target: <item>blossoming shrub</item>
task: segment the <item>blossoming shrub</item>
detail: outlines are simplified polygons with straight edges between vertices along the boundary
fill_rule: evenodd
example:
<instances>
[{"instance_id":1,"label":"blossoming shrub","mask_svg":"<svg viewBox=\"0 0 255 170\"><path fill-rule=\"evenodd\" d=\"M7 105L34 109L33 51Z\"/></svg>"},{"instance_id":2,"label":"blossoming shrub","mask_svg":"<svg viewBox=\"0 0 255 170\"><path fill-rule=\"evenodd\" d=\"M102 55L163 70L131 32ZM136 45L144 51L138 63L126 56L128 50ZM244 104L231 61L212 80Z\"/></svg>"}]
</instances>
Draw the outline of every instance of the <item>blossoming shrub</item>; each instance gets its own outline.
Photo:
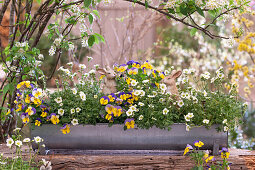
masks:
<instances>
[{"instance_id":1,"label":"blossoming shrub","mask_svg":"<svg viewBox=\"0 0 255 170\"><path fill-rule=\"evenodd\" d=\"M71 126L100 123L119 124L124 124L124 130L136 127L141 128L149 128L153 126L160 128L170 128L173 123L185 123L187 131L196 126L205 126L209 129L212 124L219 124L218 130L222 130L227 131L234 128L238 123L245 106L239 101L236 90L236 86L229 83L227 77L221 67L214 76L207 72L198 75L194 69L184 69L182 77L177 81L176 86L179 92L171 95L171 91L163 81L174 70L156 71L148 61L141 63L130 60L127 64L114 65L114 69L116 73L117 93L103 94L101 86L103 76L97 80L94 69L88 68L88 72L85 71L86 66L81 64L78 72L72 72L72 63L69 63L69 69L61 67L59 70L61 76L60 83L62 88L48 94L47 100L42 100L40 97L42 92L37 88L32 88L28 85L27 89L17 98L17 110L22 112L21 116L25 125L32 117L33 124L39 126L43 123L50 123L62 126L61 130L63 134L69 133ZM22 82L19 86L26 87L26 82ZM99 66L95 65L95 70Z\"/></svg>"}]
</instances>

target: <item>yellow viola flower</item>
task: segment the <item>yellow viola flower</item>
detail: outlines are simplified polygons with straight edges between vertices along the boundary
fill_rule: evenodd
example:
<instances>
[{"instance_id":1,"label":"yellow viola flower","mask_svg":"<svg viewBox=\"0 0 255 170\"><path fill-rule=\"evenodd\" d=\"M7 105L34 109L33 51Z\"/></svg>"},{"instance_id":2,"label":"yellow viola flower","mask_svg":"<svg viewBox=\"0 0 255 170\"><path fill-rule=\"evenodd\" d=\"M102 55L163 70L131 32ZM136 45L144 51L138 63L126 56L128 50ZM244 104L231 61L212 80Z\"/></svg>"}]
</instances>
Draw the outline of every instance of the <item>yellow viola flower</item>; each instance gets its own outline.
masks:
<instances>
[{"instance_id":1,"label":"yellow viola flower","mask_svg":"<svg viewBox=\"0 0 255 170\"><path fill-rule=\"evenodd\" d=\"M209 161L214 159L214 156L207 156L207 158L205 160L206 163Z\"/></svg>"},{"instance_id":2,"label":"yellow viola flower","mask_svg":"<svg viewBox=\"0 0 255 170\"><path fill-rule=\"evenodd\" d=\"M125 124L127 128L127 129L134 128L135 123L134 119L127 119L125 120Z\"/></svg>"},{"instance_id":3,"label":"yellow viola flower","mask_svg":"<svg viewBox=\"0 0 255 170\"><path fill-rule=\"evenodd\" d=\"M39 119L35 120L35 124L36 126L40 126L41 124L41 119L37 118Z\"/></svg>"},{"instance_id":4,"label":"yellow viola flower","mask_svg":"<svg viewBox=\"0 0 255 170\"><path fill-rule=\"evenodd\" d=\"M223 152L225 151L221 152L221 158L226 159L228 159L230 154L230 152Z\"/></svg>"},{"instance_id":5,"label":"yellow viola flower","mask_svg":"<svg viewBox=\"0 0 255 170\"><path fill-rule=\"evenodd\" d=\"M22 110L22 106L24 106L22 104L18 104L18 109L15 110L18 112Z\"/></svg>"},{"instance_id":6,"label":"yellow viola flower","mask_svg":"<svg viewBox=\"0 0 255 170\"><path fill-rule=\"evenodd\" d=\"M24 82L21 82L17 85L17 89L20 89L24 84Z\"/></svg>"},{"instance_id":7,"label":"yellow viola flower","mask_svg":"<svg viewBox=\"0 0 255 170\"><path fill-rule=\"evenodd\" d=\"M107 105L110 100L107 96L103 96L100 100L101 105Z\"/></svg>"},{"instance_id":8,"label":"yellow viola flower","mask_svg":"<svg viewBox=\"0 0 255 170\"><path fill-rule=\"evenodd\" d=\"M46 117L47 116L47 112L42 111L42 112L40 116L42 117Z\"/></svg>"},{"instance_id":9,"label":"yellow viola flower","mask_svg":"<svg viewBox=\"0 0 255 170\"><path fill-rule=\"evenodd\" d=\"M9 108L8 111L7 110L6 115L8 115L12 112L11 111Z\"/></svg>"},{"instance_id":10,"label":"yellow viola flower","mask_svg":"<svg viewBox=\"0 0 255 170\"><path fill-rule=\"evenodd\" d=\"M26 111L25 112L30 116L36 113L36 109L30 106L26 109Z\"/></svg>"},{"instance_id":11,"label":"yellow viola flower","mask_svg":"<svg viewBox=\"0 0 255 170\"><path fill-rule=\"evenodd\" d=\"M37 106L41 105L42 101L40 99L36 98L35 98L33 102L35 102L33 103L37 105Z\"/></svg>"},{"instance_id":12,"label":"yellow viola flower","mask_svg":"<svg viewBox=\"0 0 255 170\"><path fill-rule=\"evenodd\" d=\"M108 114L105 116L105 120L106 119L110 121L112 118L112 114Z\"/></svg>"},{"instance_id":13,"label":"yellow viola flower","mask_svg":"<svg viewBox=\"0 0 255 170\"><path fill-rule=\"evenodd\" d=\"M27 103L30 103L30 96L28 94L25 99L26 104Z\"/></svg>"},{"instance_id":14,"label":"yellow viola flower","mask_svg":"<svg viewBox=\"0 0 255 170\"><path fill-rule=\"evenodd\" d=\"M62 127L61 126L61 130L63 134L67 134L70 133L70 125L66 124Z\"/></svg>"},{"instance_id":15,"label":"yellow viola flower","mask_svg":"<svg viewBox=\"0 0 255 170\"><path fill-rule=\"evenodd\" d=\"M57 117L55 113L53 113L52 112L51 117L50 119L53 124L58 124L59 122L59 120L58 115Z\"/></svg>"},{"instance_id":16,"label":"yellow viola flower","mask_svg":"<svg viewBox=\"0 0 255 170\"><path fill-rule=\"evenodd\" d=\"M110 101L110 102L114 102L115 98L111 95L108 95L108 97Z\"/></svg>"},{"instance_id":17,"label":"yellow viola flower","mask_svg":"<svg viewBox=\"0 0 255 170\"><path fill-rule=\"evenodd\" d=\"M29 117L25 117L22 119L23 123L27 124L29 121Z\"/></svg>"},{"instance_id":18,"label":"yellow viola flower","mask_svg":"<svg viewBox=\"0 0 255 170\"><path fill-rule=\"evenodd\" d=\"M194 148L190 145L188 143L186 147L187 148L185 148L183 156L185 156L189 151L190 150Z\"/></svg>"},{"instance_id":19,"label":"yellow viola flower","mask_svg":"<svg viewBox=\"0 0 255 170\"><path fill-rule=\"evenodd\" d=\"M205 144L201 141L195 141L194 144L194 146L199 147L199 148L203 146Z\"/></svg>"},{"instance_id":20,"label":"yellow viola flower","mask_svg":"<svg viewBox=\"0 0 255 170\"><path fill-rule=\"evenodd\" d=\"M128 77L127 79L126 77L126 81L129 86L131 82L131 79Z\"/></svg>"}]
</instances>

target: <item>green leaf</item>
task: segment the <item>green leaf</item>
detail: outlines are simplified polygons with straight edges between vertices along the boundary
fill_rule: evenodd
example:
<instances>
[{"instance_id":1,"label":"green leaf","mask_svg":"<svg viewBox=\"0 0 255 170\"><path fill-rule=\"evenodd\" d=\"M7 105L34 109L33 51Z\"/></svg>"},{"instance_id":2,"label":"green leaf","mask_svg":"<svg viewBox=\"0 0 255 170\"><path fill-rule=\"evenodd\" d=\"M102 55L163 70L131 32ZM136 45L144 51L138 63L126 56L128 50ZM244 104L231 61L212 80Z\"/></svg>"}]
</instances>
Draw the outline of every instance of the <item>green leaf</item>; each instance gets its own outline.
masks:
<instances>
[{"instance_id":1,"label":"green leaf","mask_svg":"<svg viewBox=\"0 0 255 170\"><path fill-rule=\"evenodd\" d=\"M87 8L91 5L92 0L84 0L84 7Z\"/></svg>"},{"instance_id":2,"label":"green leaf","mask_svg":"<svg viewBox=\"0 0 255 170\"><path fill-rule=\"evenodd\" d=\"M95 38L94 35L90 35L88 41L88 42L89 47L92 47L93 46L95 42Z\"/></svg>"},{"instance_id":3,"label":"green leaf","mask_svg":"<svg viewBox=\"0 0 255 170\"><path fill-rule=\"evenodd\" d=\"M37 3L40 4L41 2L41 0L37 0Z\"/></svg>"},{"instance_id":4,"label":"green leaf","mask_svg":"<svg viewBox=\"0 0 255 170\"><path fill-rule=\"evenodd\" d=\"M89 21L91 25L93 22L93 17L90 13L89 16Z\"/></svg>"},{"instance_id":5,"label":"green leaf","mask_svg":"<svg viewBox=\"0 0 255 170\"><path fill-rule=\"evenodd\" d=\"M26 80L27 76L25 75L23 75L22 78L22 80Z\"/></svg>"},{"instance_id":6,"label":"green leaf","mask_svg":"<svg viewBox=\"0 0 255 170\"><path fill-rule=\"evenodd\" d=\"M147 10L148 6L148 2L149 1L145 0L145 7Z\"/></svg>"},{"instance_id":7,"label":"green leaf","mask_svg":"<svg viewBox=\"0 0 255 170\"><path fill-rule=\"evenodd\" d=\"M208 12L211 16L215 17L217 13L216 10L209 10Z\"/></svg>"},{"instance_id":8,"label":"green leaf","mask_svg":"<svg viewBox=\"0 0 255 170\"><path fill-rule=\"evenodd\" d=\"M96 35L99 40L104 43L105 43L105 40L103 36L97 33L93 34Z\"/></svg>"},{"instance_id":9,"label":"green leaf","mask_svg":"<svg viewBox=\"0 0 255 170\"><path fill-rule=\"evenodd\" d=\"M4 86L3 91L3 98L7 92L8 92L10 85L11 84L8 84Z\"/></svg>"},{"instance_id":10,"label":"green leaf","mask_svg":"<svg viewBox=\"0 0 255 170\"><path fill-rule=\"evenodd\" d=\"M99 19L100 17L99 12L97 10L93 10L93 12Z\"/></svg>"},{"instance_id":11,"label":"green leaf","mask_svg":"<svg viewBox=\"0 0 255 170\"><path fill-rule=\"evenodd\" d=\"M168 10L169 13L175 14L175 13L174 9L170 8Z\"/></svg>"},{"instance_id":12,"label":"green leaf","mask_svg":"<svg viewBox=\"0 0 255 170\"><path fill-rule=\"evenodd\" d=\"M192 28L190 32L190 35L193 36L196 34L197 30L196 28Z\"/></svg>"},{"instance_id":13,"label":"green leaf","mask_svg":"<svg viewBox=\"0 0 255 170\"><path fill-rule=\"evenodd\" d=\"M189 10L188 9L185 4L182 4L180 7L180 11L183 15L187 15Z\"/></svg>"},{"instance_id":14,"label":"green leaf","mask_svg":"<svg viewBox=\"0 0 255 170\"><path fill-rule=\"evenodd\" d=\"M196 8L197 12L202 16L205 17L204 13L201 8L197 7Z\"/></svg>"}]
</instances>

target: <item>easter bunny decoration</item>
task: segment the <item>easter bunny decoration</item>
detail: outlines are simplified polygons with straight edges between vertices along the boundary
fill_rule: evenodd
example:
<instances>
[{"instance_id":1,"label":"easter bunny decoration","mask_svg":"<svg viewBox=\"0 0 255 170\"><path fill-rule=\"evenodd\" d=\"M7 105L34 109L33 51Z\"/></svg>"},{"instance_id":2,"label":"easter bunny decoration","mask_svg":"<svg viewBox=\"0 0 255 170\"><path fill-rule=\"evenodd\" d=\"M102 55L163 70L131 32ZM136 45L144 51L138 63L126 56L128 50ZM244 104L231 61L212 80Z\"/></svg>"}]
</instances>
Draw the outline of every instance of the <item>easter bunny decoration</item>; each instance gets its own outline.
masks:
<instances>
[{"instance_id":1,"label":"easter bunny decoration","mask_svg":"<svg viewBox=\"0 0 255 170\"><path fill-rule=\"evenodd\" d=\"M115 79L116 75L116 74L113 69L111 69L108 65L107 67L102 69L103 68L99 68L97 71L99 74L104 75L105 75L106 78L103 86L103 93L105 94L109 94L117 92L116 86L117 86Z\"/></svg>"},{"instance_id":2,"label":"easter bunny decoration","mask_svg":"<svg viewBox=\"0 0 255 170\"><path fill-rule=\"evenodd\" d=\"M167 92L169 92L173 95L174 95L178 98L179 98L179 94L178 90L176 86L176 79L181 76L182 72L183 71L179 71L173 70L171 74L167 76L163 79L163 83L165 83L167 87Z\"/></svg>"}]
</instances>

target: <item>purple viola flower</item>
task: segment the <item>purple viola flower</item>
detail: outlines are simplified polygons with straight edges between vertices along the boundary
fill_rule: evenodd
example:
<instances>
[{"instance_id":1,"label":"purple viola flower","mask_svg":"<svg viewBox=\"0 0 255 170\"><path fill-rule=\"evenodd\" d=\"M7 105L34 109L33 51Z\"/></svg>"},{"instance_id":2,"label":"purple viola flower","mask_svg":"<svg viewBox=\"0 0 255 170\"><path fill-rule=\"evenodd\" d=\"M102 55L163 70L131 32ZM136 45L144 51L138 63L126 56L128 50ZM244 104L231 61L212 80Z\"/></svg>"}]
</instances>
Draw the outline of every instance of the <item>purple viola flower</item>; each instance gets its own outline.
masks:
<instances>
[{"instance_id":1,"label":"purple viola flower","mask_svg":"<svg viewBox=\"0 0 255 170\"><path fill-rule=\"evenodd\" d=\"M51 119L51 115L50 115L46 117L47 120Z\"/></svg>"},{"instance_id":2,"label":"purple viola flower","mask_svg":"<svg viewBox=\"0 0 255 170\"><path fill-rule=\"evenodd\" d=\"M156 87L155 83L151 83L152 88L153 87Z\"/></svg>"},{"instance_id":3,"label":"purple viola flower","mask_svg":"<svg viewBox=\"0 0 255 170\"><path fill-rule=\"evenodd\" d=\"M41 122L43 121L39 118L35 119Z\"/></svg>"},{"instance_id":4,"label":"purple viola flower","mask_svg":"<svg viewBox=\"0 0 255 170\"><path fill-rule=\"evenodd\" d=\"M189 144L188 143L186 147L189 147L190 151L191 150L194 148Z\"/></svg>"},{"instance_id":5,"label":"purple viola flower","mask_svg":"<svg viewBox=\"0 0 255 170\"><path fill-rule=\"evenodd\" d=\"M29 97L35 97L31 94L29 94Z\"/></svg>"},{"instance_id":6,"label":"purple viola flower","mask_svg":"<svg viewBox=\"0 0 255 170\"><path fill-rule=\"evenodd\" d=\"M224 146L220 152L228 152L228 149L225 147Z\"/></svg>"},{"instance_id":7,"label":"purple viola flower","mask_svg":"<svg viewBox=\"0 0 255 170\"><path fill-rule=\"evenodd\" d=\"M140 65L140 63L138 62L133 62L136 64Z\"/></svg>"},{"instance_id":8,"label":"purple viola flower","mask_svg":"<svg viewBox=\"0 0 255 170\"><path fill-rule=\"evenodd\" d=\"M64 124L61 128L61 129L65 129L68 124Z\"/></svg>"},{"instance_id":9,"label":"purple viola flower","mask_svg":"<svg viewBox=\"0 0 255 170\"><path fill-rule=\"evenodd\" d=\"M117 98L116 101L117 104L122 104L123 100L119 98Z\"/></svg>"},{"instance_id":10,"label":"purple viola flower","mask_svg":"<svg viewBox=\"0 0 255 170\"><path fill-rule=\"evenodd\" d=\"M120 96L127 94L124 92L120 92L118 95L118 97L122 97Z\"/></svg>"},{"instance_id":11,"label":"purple viola flower","mask_svg":"<svg viewBox=\"0 0 255 170\"><path fill-rule=\"evenodd\" d=\"M117 96L113 93L109 94L116 99L117 99Z\"/></svg>"},{"instance_id":12,"label":"purple viola flower","mask_svg":"<svg viewBox=\"0 0 255 170\"><path fill-rule=\"evenodd\" d=\"M25 109L27 106L26 105L22 105L22 109Z\"/></svg>"},{"instance_id":13,"label":"purple viola flower","mask_svg":"<svg viewBox=\"0 0 255 170\"><path fill-rule=\"evenodd\" d=\"M136 62L133 60L131 60L127 62L127 65L131 65Z\"/></svg>"},{"instance_id":14,"label":"purple viola flower","mask_svg":"<svg viewBox=\"0 0 255 170\"><path fill-rule=\"evenodd\" d=\"M56 114L55 113L51 113L50 115L50 119L52 116L56 116Z\"/></svg>"},{"instance_id":15,"label":"purple viola flower","mask_svg":"<svg viewBox=\"0 0 255 170\"><path fill-rule=\"evenodd\" d=\"M21 116L22 120L23 119L26 117L28 117L28 113L22 113Z\"/></svg>"},{"instance_id":16,"label":"purple viola flower","mask_svg":"<svg viewBox=\"0 0 255 170\"><path fill-rule=\"evenodd\" d=\"M124 123L125 124L127 123L125 122L130 122L135 120L132 118L127 118Z\"/></svg>"},{"instance_id":17,"label":"purple viola flower","mask_svg":"<svg viewBox=\"0 0 255 170\"><path fill-rule=\"evenodd\" d=\"M118 67L126 67L128 65L124 64L122 64Z\"/></svg>"},{"instance_id":18,"label":"purple viola flower","mask_svg":"<svg viewBox=\"0 0 255 170\"><path fill-rule=\"evenodd\" d=\"M30 84L31 88L34 88L34 86L31 82Z\"/></svg>"}]
</instances>

